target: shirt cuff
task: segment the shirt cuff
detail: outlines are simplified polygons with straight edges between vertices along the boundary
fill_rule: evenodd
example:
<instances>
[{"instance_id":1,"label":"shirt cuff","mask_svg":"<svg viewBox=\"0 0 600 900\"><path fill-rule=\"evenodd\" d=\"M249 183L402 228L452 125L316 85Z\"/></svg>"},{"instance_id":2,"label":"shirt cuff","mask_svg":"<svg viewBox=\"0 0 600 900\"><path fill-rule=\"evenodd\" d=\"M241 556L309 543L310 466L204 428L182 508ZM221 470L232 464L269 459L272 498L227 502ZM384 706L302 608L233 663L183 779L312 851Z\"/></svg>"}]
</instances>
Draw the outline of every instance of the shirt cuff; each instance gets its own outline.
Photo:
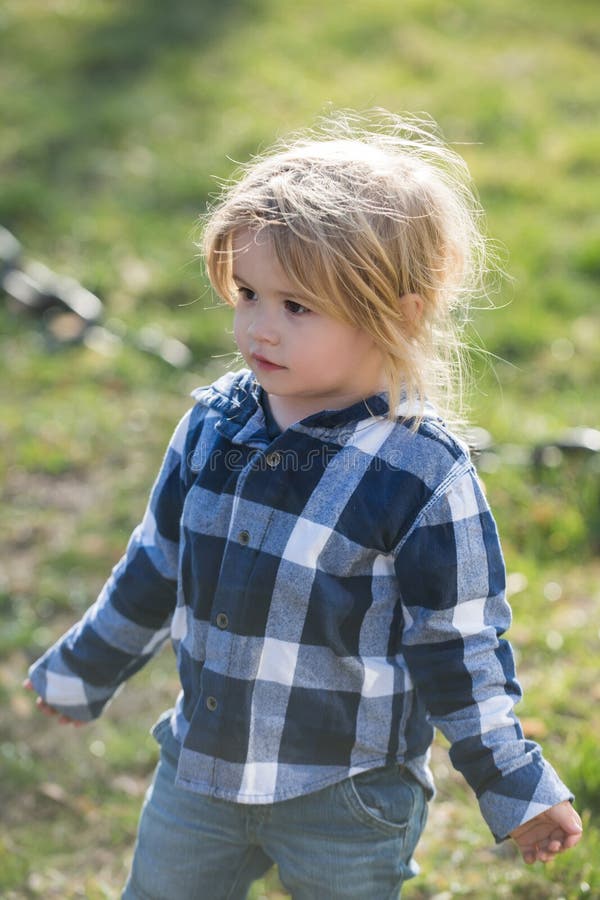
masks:
<instances>
[{"instance_id":1,"label":"shirt cuff","mask_svg":"<svg viewBox=\"0 0 600 900\"><path fill-rule=\"evenodd\" d=\"M537 759L498 779L492 787L482 793L478 798L481 812L497 842L505 840L513 830L548 809L566 800L573 800L574 796L560 779L551 765L543 759Z\"/></svg>"},{"instance_id":2,"label":"shirt cuff","mask_svg":"<svg viewBox=\"0 0 600 900\"><path fill-rule=\"evenodd\" d=\"M77 721L88 722L98 717L113 693L87 684L80 678L68 671L60 659L59 651L52 649L30 667L28 674L35 691L46 703L59 713Z\"/></svg>"}]
</instances>

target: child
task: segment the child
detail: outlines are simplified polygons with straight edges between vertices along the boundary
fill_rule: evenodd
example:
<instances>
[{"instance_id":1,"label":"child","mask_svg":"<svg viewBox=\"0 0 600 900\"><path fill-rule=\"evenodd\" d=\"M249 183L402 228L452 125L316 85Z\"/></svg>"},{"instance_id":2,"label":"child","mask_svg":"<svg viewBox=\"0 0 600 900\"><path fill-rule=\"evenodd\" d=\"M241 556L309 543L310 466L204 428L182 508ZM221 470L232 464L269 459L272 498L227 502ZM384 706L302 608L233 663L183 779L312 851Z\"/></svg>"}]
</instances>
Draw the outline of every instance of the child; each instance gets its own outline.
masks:
<instances>
[{"instance_id":1,"label":"child","mask_svg":"<svg viewBox=\"0 0 600 900\"><path fill-rule=\"evenodd\" d=\"M465 164L436 136L434 128L382 114L360 130L352 117L335 116L320 130L253 161L207 217L203 251L211 284L234 309L234 337L248 367L194 392L195 404L176 429L144 517L95 604L29 671L42 710L79 723L97 717L122 682L148 661L170 634L176 653L182 689L175 706L154 727L162 755L143 808L126 898L244 898L252 882L277 862L282 882L296 900L393 898L416 869L411 856L422 831L433 786L427 762L435 725L450 740L452 761L476 792L482 813L498 841L513 836L526 862L547 861L578 842L582 827L567 790L534 743L526 740L512 708L520 697L510 646L501 638L511 619L504 593L504 567L494 522L465 447L439 418L451 409L453 361L459 340L450 314L464 307L482 275L484 242Z\"/></svg>"}]
</instances>

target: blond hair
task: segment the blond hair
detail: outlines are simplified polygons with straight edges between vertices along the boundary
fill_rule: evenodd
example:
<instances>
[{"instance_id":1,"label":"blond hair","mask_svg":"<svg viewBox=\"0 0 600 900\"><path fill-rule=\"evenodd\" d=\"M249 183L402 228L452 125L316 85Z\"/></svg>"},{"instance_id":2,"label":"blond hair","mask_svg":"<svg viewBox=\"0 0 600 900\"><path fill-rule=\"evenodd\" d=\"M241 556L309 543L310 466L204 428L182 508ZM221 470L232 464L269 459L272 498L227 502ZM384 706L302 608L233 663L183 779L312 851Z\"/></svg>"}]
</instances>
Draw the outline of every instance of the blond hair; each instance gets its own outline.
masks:
<instances>
[{"instance_id":1,"label":"blond hair","mask_svg":"<svg viewBox=\"0 0 600 900\"><path fill-rule=\"evenodd\" d=\"M482 225L482 213L465 161L444 143L433 120L396 116L379 109L363 115L343 112L322 119L316 128L279 142L243 167L205 217L202 250L212 288L228 303L235 305L236 290L232 277L233 236L241 229L267 230L278 261L302 299L318 311L356 326L370 334L383 356L391 418L403 394L417 411L419 421L425 397L433 401L451 423L459 422L463 414L464 344L461 336L472 296L483 293L487 242ZM409 315L401 297L413 294L421 296L420 315Z\"/></svg>"}]
</instances>

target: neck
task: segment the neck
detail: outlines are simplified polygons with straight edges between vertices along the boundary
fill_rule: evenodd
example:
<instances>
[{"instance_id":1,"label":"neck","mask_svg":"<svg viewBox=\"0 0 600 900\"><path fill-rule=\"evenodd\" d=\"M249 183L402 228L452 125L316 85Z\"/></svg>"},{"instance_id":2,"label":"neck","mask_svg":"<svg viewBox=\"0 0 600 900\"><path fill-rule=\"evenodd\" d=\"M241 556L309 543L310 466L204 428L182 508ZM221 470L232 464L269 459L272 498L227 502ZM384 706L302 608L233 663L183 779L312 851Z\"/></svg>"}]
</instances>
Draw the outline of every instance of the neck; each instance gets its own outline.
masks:
<instances>
[{"instance_id":1,"label":"neck","mask_svg":"<svg viewBox=\"0 0 600 900\"><path fill-rule=\"evenodd\" d=\"M385 387L378 387L373 390L365 392L359 395L355 394L349 394L344 397L337 396L334 401L328 402L326 397L322 398L292 398L268 393L267 396L272 415L280 429L283 430L309 416L327 409L344 409L368 397L385 390Z\"/></svg>"}]
</instances>

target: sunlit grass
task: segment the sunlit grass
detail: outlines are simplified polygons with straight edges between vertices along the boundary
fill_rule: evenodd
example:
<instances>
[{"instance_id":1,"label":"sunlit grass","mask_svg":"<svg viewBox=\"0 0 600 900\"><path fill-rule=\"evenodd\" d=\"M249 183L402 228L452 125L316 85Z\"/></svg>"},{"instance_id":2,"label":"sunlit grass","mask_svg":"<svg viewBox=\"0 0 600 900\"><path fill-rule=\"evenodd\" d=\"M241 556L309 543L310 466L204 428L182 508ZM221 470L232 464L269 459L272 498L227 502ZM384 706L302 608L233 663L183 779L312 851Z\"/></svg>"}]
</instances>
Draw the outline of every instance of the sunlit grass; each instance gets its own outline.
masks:
<instances>
[{"instance_id":1,"label":"sunlit grass","mask_svg":"<svg viewBox=\"0 0 600 900\"><path fill-rule=\"evenodd\" d=\"M512 632L525 692L522 721L575 791L588 828L583 845L548 868L524 868L508 844L495 848L468 789L451 769L441 740L433 753L439 790L418 855L423 874L405 888L409 900L599 897L599 834L597 641L600 634L600 520L598 453L551 454L536 466L534 448L557 441L570 426L599 426L600 343L597 161L600 148L597 52L600 42L595 6L583 0L567 4L425 0L360 2L343 8L307 0L284 6L274 0L123 5L111 0L8 1L0 12L1 222L24 243L25 254L79 280L104 300L107 325L123 338L120 348L52 347L40 322L0 308L0 475L3 487L0 521L6 553L0 578L0 792L4 800L0 836L0 893L8 898L113 898L125 879L142 798L157 754L147 729L177 693L174 663L168 650L122 692L104 718L86 729L66 731L40 718L20 686L28 665L93 599L139 518L169 435L195 385L211 380L231 359L230 313L214 305L196 259L196 223L219 179L279 134L309 123L330 106L428 111L465 156L481 192L491 236L503 245L502 264L510 276L492 297L495 308L476 311L472 325L491 355L474 355L473 422L489 430L494 443L480 469L503 536L515 619ZM189 344L194 356L189 372L177 372L133 346L139 329L149 324ZM252 900L284 898L274 873L253 887Z\"/></svg>"}]
</instances>

